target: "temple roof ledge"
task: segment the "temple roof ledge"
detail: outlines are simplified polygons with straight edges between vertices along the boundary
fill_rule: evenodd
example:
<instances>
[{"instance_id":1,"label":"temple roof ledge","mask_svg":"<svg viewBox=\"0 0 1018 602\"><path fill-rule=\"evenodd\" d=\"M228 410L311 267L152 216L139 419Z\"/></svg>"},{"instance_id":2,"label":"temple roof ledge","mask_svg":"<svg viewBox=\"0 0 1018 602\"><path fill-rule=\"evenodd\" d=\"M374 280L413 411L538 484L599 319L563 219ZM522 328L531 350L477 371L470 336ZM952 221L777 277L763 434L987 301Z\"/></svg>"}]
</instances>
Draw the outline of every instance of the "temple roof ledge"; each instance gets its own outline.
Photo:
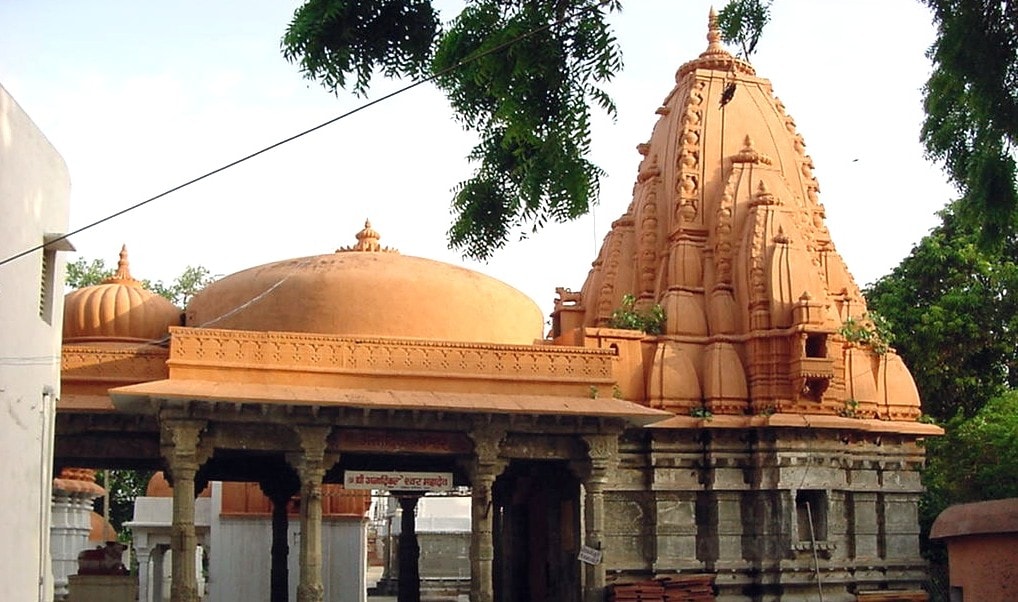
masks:
<instances>
[{"instance_id":1,"label":"temple roof ledge","mask_svg":"<svg viewBox=\"0 0 1018 602\"><path fill-rule=\"evenodd\" d=\"M768 415L716 415L706 418L678 415L660 422L651 424L646 428L703 429L785 428L803 428L827 430L846 430L873 433L899 434L925 436L936 436L945 434L940 426L921 422L848 418L832 415L777 413Z\"/></svg>"}]
</instances>

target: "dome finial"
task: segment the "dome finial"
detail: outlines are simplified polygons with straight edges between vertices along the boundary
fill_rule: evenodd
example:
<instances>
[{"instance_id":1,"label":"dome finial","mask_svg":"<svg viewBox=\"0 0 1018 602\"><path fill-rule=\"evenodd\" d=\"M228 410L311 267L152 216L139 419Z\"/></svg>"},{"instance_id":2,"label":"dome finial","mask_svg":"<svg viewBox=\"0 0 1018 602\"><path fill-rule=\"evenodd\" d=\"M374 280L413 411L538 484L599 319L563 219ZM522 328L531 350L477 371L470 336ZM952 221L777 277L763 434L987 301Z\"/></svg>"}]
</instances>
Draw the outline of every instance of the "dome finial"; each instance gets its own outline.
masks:
<instances>
[{"instance_id":1,"label":"dome finial","mask_svg":"<svg viewBox=\"0 0 1018 602\"><path fill-rule=\"evenodd\" d=\"M130 275L128 253L125 243L120 250L118 264L116 272L110 277L102 281L104 284L117 283L128 284L139 283Z\"/></svg>"},{"instance_id":2,"label":"dome finial","mask_svg":"<svg viewBox=\"0 0 1018 602\"><path fill-rule=\"evenodd\" d=\"M708 30L706 38L708 41L708 48L699 56L704 57L714 55L729 55L723 47L721 43L721 33L718 21L718 16L713 6L710 9L708 19Z\"/></svg>"},{"instance_id":3,"label":"dome finial","mask_svg":"<svg viewBox=\"0 0 1018 602\"><path fill-rule=\"evenodd\" d=\"M708 30L707 35L708 47L699 57L682 65L676 75L676 83L679 83L684 76L697 69L706 69L722 71L732 71L749 75L755 75L755 71L749 63L731 55L722 45L722 34L717 13L712 6L708 16Z\"/></svg>"},{"instance_id":4,"label":"dome finial","mask_svg":"<svg viewBox=\"0 0 1018 602\"><path fill-rule=\"evenodd\" d=\"M337 250L337 252L357 251L362 252L396 252L395 250L386 247L382 247L379 243L381 236L371 225L370 220L366 218L364 228L356 234L357 242L354 246L349 247L343 247Z\"/></svg>"}]
</instances>

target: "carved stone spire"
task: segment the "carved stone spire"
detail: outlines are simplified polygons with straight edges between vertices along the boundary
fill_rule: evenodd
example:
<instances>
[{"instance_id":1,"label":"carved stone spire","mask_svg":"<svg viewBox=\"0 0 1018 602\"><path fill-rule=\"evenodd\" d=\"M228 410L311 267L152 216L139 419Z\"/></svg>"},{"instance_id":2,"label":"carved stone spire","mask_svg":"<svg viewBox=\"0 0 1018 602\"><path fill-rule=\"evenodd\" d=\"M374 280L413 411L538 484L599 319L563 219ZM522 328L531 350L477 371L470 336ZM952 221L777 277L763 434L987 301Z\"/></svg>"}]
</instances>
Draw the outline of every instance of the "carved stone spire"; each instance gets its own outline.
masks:
<instances>
[{"instance_id":1,"label":"carved stone spire","mask_svg":"<svg viewBox=\"0 0 1018 602\"><path fill-rule=\"evenodd\" d=\"M721 35L716 11L712 5L709 12L708 23L708 32L706 38L708 41L708 47L704 52L699 55L703 58L713 55L730 55L721 44Z\"/></svg>"},{"instance_id":2,"label":"carved stone spire","mask_svg":"<svg viewBox=\"0 0 1018 602\"><path fill-rule=\"evenodd\" d=\"M682 65L676 75L676 83L679 83L683 76L697 69L707 69L723 71L733 71L750 75L755 75L755 71L749 63L733 56L721 45L721 34L716 11L711 7L708 19L707 49L697 58Z\"/></svg>"}]
</instances>

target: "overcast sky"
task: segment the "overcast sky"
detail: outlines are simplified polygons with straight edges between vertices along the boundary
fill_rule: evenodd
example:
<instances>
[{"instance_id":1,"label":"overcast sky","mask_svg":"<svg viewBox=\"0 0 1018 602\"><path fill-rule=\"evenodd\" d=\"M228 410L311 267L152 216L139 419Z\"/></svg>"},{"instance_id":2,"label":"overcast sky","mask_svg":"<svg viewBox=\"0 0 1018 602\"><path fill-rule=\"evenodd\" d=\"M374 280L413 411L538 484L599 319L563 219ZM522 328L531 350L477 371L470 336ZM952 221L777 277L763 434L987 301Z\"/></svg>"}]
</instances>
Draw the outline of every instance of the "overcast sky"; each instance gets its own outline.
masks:
<instances>
[{"instance_id":1,"label":"overcast sky","mask_svg":"<svg viewBox=\"0 0 1018 602\"><path fill-rule=\"evenodd\" d=\"M350 244L367 217L382 235L382 243L409 254L467 265L517 286L550 313L555 286L580 288L610 223L628 207L639 157L634 147L649 138L658 105L673 86L675 69L704 50L708 2L699 0L626 0L623 13L613 17L624 54L626 69L609 88L620 108L618 121L596 120L592 160L607 171L599 206L591 216L545 230L498 252L488 264L466 263L446 247L451 189L471 173L465 158L475 140L455 123L442 95L424 85L265 155L72 238L81 256L114 263L121 244L128 244L134 277L170 281L188 265L203 265L218 275L281 259L325 253ZM142 2L135 0L0 0L0 81L66 159L72 178L71 227L80 227L361 104L365 99L329 94L282 58L278 43L298 2L273 0ZM753 59L758 75L769 78L804 138L814 162L833 240L861 286L890 271L937 222L934 213L955 195L939 168L925 160L918 139L922 117L921 89L930 69L924 54L935 36L928 11L916 0L774 0L773 17ZM368 98L380 96L403 84L378 78Z\"/></svg>"}]
</instances>

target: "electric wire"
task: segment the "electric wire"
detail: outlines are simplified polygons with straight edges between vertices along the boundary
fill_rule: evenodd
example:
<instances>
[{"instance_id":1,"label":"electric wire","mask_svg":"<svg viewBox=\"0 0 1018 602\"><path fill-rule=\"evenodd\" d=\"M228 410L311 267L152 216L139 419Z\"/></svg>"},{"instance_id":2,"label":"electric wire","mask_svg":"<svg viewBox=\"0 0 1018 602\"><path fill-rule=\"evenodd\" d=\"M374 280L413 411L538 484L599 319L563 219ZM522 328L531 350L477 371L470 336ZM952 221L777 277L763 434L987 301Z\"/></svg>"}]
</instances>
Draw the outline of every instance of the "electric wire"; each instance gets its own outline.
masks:
<instances>
[{"instance_id":1,"label":"electric wire","mask_svg":"<svg viewBox=\"0 0 1018 602\"><path fill-rule=\"evenodd\" d=\"M0 260L2 266L61 241L100 225L231 168L326 127L378 104L430 82L484 57L504 50L528 38L609 4L609 0L605 0L597 4L582 8L558 19L539 26L503 43L479 52L435 73L414 81L385 95L367 102L326 121L285 138L153 196L47 241Z\"/></svg>"},{"instance_id":2,"label":"electric wire","mask_svg":"<svg viewBox=\"0 0 1018 602\"><path fill-rule=\"evenodd\" d=\"M584 8L573 13L524 33L517 37L467 58L449 67L378 98L363 104L341 115L270 145L216 169L101 219L51 240L48 244L64 239L106 222L172 193L313 132L425 83L432 81L454 70L486 56L503 50L531 36L561 24L569 20L606 5L606 0L597 5ZM314 257L309 257L296 262L280 279L269 285L266 289L222 314L192 327L205 328L244 310L273 292ZM0 266L46 247L45 243L0 261ZM167 335L159 339L148 342L150 346L163 347L170 342L171 336ZM7 357L0 364L19 365L27 358ZM33 365L37 360L31 357Z\"/></svg>"}]
</instances>

